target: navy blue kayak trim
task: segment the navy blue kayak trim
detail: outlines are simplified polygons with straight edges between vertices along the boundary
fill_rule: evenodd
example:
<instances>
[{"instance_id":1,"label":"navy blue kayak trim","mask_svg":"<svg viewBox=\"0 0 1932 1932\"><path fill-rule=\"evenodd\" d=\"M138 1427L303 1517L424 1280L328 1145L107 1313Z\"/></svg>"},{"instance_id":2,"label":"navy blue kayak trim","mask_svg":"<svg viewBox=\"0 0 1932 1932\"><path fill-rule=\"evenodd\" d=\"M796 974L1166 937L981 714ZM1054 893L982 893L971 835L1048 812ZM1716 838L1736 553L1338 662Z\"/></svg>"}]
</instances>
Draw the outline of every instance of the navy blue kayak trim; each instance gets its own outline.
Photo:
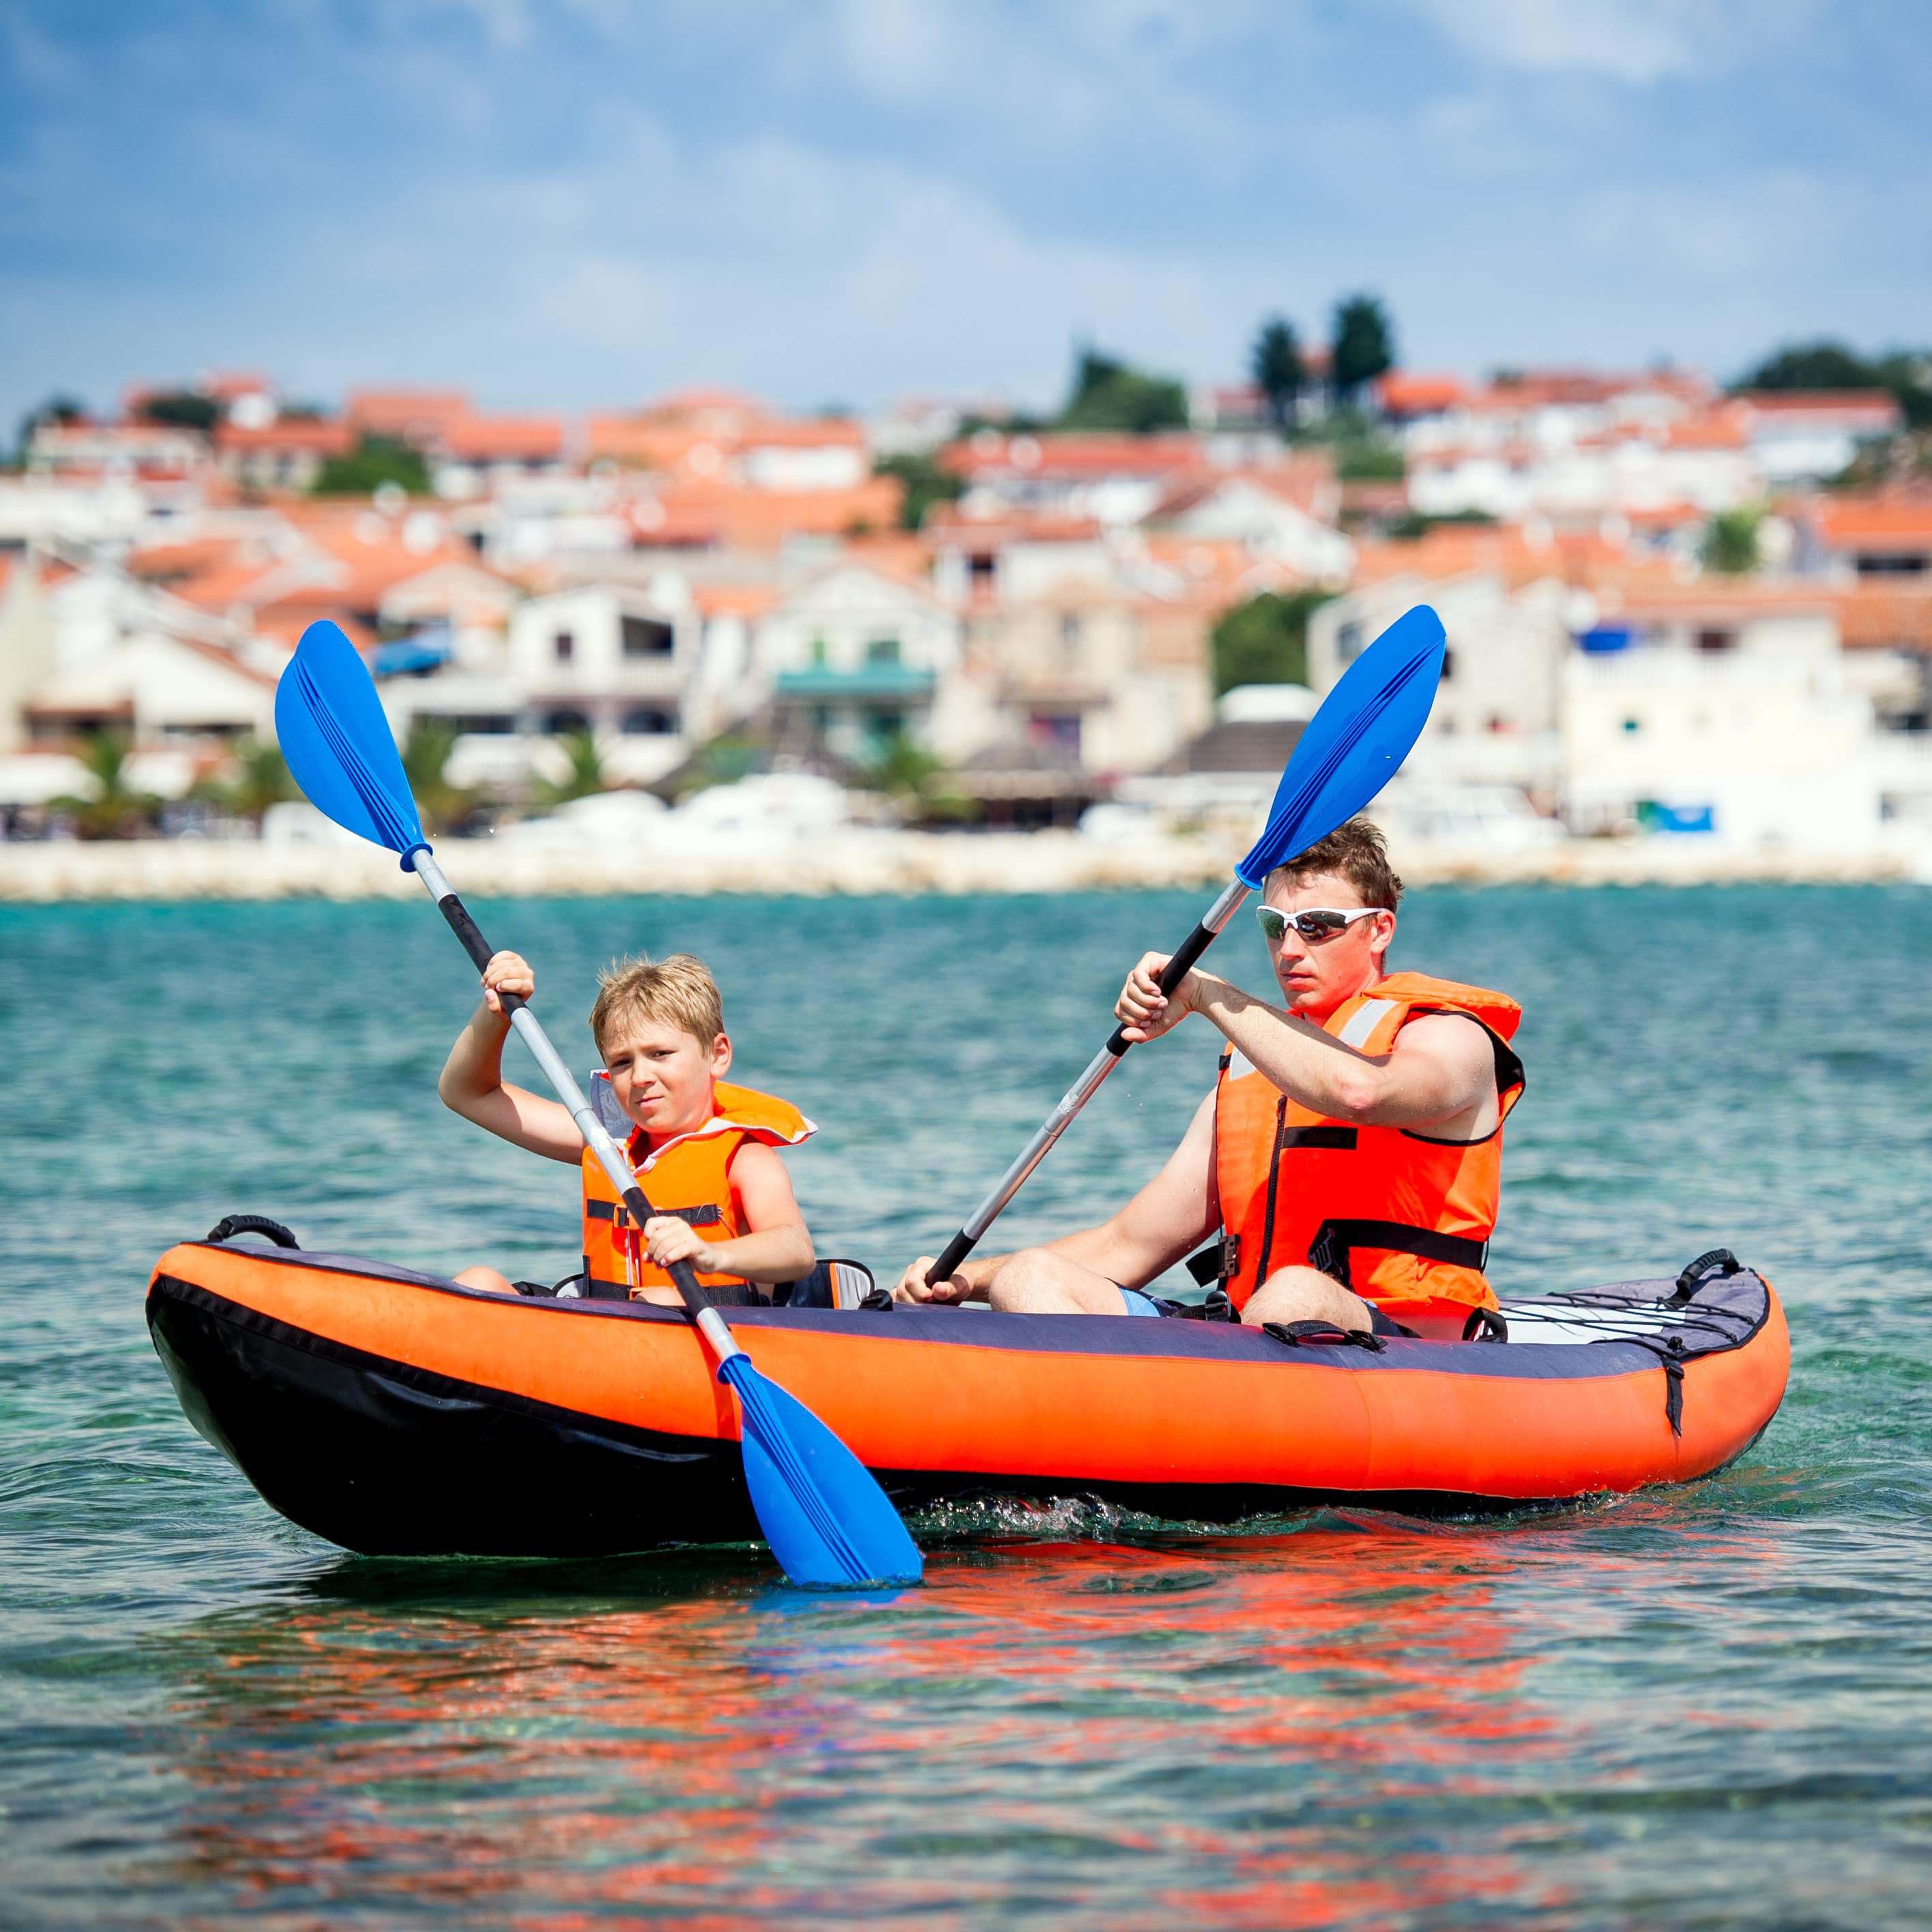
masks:
<instances>
[{"instance_id":1,"label":"navy blue kayak trim","mask_svg":"<svg viewBox=\"0 0 1932 1932\"><path fill-rule=\"evenodd\" d=\"M1348 1346L1288 1348L1260 1330L1234 1324L1173 1318L1154 1322L1127 1316L1023 1315L902 1304L883 1312L740 1306L723 1310L730 1328L741 1333L765 1328L1011 1352L1330 1367L1350 1373L1418 1372L1470 1376L1487 1380L1588 1381L1658 1370L1658 1341L1611 1338L1588 1343L1442 1342L1391 1337L1378 1354ZM1680 1363L1743 1346L1768 1317L1768 1295L1762 1280L1748 1269L1702 1286L1690 1302L1671 1312L1700 1316L1708 1305L1711 1318L1659 1330L1682 1336ZM241 1244L195 1243L277 1267L388 1280L501 1306L506 1298L404 1268L349 1256L260 1248ZM1639 1280L1532 1304L1560 1318L1664 1304L1675 1287L1674 1278ZM689 1324L685 1310L640 1303L530 1298L513 1304L543 1317Z\"/></svg>"}]
</instances>

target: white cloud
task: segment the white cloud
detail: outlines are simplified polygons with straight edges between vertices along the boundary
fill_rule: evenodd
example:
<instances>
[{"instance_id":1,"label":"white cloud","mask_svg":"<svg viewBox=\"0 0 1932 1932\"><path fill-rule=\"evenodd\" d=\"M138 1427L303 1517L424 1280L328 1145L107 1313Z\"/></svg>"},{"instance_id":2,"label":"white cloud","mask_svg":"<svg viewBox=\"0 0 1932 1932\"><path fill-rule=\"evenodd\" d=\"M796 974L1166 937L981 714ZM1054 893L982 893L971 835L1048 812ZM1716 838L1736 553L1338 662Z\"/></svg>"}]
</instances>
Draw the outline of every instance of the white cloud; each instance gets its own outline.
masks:
<instances>
[{"instance_id":1,"label":"white cloud","mask_svg":"<svg viewBox=\"0 0 1932 1932\"><path fill-rule=\"evenodd\" d=\"M1691 37L1694 22L1689 0L1411 0L1439 31L1480 59L1498 67L1538 74L1580 74L1640 86L1697 71L1705 63Z\"/></svg>"}]
</instances>

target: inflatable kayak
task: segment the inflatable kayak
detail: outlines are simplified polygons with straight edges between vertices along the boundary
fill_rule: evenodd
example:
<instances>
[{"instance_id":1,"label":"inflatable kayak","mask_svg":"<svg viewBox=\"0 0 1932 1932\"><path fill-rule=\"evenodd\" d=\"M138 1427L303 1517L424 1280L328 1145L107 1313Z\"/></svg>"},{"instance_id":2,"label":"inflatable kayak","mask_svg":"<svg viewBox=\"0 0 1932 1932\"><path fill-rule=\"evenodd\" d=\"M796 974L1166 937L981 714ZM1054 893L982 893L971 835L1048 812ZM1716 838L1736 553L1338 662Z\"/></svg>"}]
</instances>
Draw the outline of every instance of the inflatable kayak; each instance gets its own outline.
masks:
<instances>
[{"instance_id":1,"label":"inflatable kayak","mask_svg":"<svg viewBox=\"0 0 1932 1932\"><path fill-rule=\"evenodd\" d=\"M1264 1330L1206 1320L1004 1315L962 1308L728 1308L724 1315L761 1370L816 1412L853 1449L904 1510L968 1496L1097 1497L1172 1521L1224 1522L1328 1502L1437 1514L1551 1502L1697 1478L1720 1469L1749 1448L1774 1414L1787 1380L1789 1340L1779 1301L1764 1279L1719 1250L1669 1278L1504 1304L1508 1338L1443 1341ZM644 1304L496 1296L378 1262L229 1240L182 1244L157 1264L146 1302L151 1336L190 1420L286 1518L347 1549L369 1554L589 1555L758 1537L736 1448L737 1412L683 1311Z\"/></svg>"}]
</instances>

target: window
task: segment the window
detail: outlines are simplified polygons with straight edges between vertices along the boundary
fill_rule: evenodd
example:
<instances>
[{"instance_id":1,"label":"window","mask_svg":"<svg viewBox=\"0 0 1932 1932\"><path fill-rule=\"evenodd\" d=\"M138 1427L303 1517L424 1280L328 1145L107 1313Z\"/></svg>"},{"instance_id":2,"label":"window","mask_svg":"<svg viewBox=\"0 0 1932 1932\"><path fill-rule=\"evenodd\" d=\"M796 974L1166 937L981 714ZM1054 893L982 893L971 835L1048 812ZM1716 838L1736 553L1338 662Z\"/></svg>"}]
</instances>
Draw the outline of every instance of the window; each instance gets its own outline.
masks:
<instances>
[{"instance_id":1,"label":"window","mask_svg":"<svg viewBox=\"0 0 1932 1932\"><path fill-rule=\"evenodd\" d=\"M653 736L674 734L678 729L679 719L675 713L659 707L645 706L632 709L624 715L620 728L626 736Z\"/></svg>"},{"instance_id":2,"label":"window","mask_svg":"<svg viewBox=\"0 0 1932 1932\"><path fill-rule=\"evenodd\" d=\"M1736 647L1737 639L1735 632L1723 629L1708 628L1700 630L1696 634L1695 647L1700 654L1715 655L1729 652Z\"/></svg>"},{"instance_id":3,"label":"window","mask_svg":"<svg viewBox=\"0 0 1932 1932\"><path fill-rule=\"evenodd\" d=\"M874 638L866 646L866 662L868 665L898 665L901 661L901 643L897 638Z\"/></svg>"},{"instance_id":4,"label":"window","mask_svg":"<svg viewBox=\"0 0 1932 1932\"><path fill-rule=\"evenodd\" d=\"M1453 650L1445 648L1444 652L1439 682L1445 683L1451 680L1454 669L1454 656Z\"/></svg>"},{"instance_id":5,"label":"window","mask_svg":"<svg viewBox=\"0 0 1932 1932\"><path fill-rule=\"evenodd\" d=\"M1641 720L1630 716L1622 719L1621 728L1622 732L1628 736L1638 735L1642 730Z\"/></svg>"},{"instance_id":6,"label":"window","mask_svg":"<svg viewBox=\"0 0 1932 1932\"><path fill-rule=\"evenodd\" d=\"M811 640L809 646L809 662L813 668L824 668L826 663L828 653L826 641L823 636L814 636Z\"/></svg>"},{"instance_id":7,"label":"window","mask_svg":"<svg viewBox=\"0 0 1932 1932\"><path fill-rule=\"evenodd\" d=\"M569 663L574 659L574 634L568 631L555 632L553 641L554 660L560 663Z\"/></svg>"},{"instance_id":8,"label":"window","mask_svg":"<svg viewBox=\"0 0 1932 1932\"><path fill-rule=\"evenodd\" d=\"M549 735L560 736L584 732L590 729L589 719L581 711L569 709L560 709L545 713L542 722L542 730Z\"/></svg>"},{"instance_id":9,"label":"window","mask_svg":"<svg viewBox=\"0 0 1932 1932\"><path fill-rule=\"evenodd\" d=\"M624 615L620 619L620 649L622 658L628 661L665 658L672 654L674 639L671 626L656 620Z\"/></svg>"},{"instance_id":10,"label":"window","mask_svg":"<svg viewBox=\"0 0 1932 1932\"><path fill-rule=\"evenodd\" d=\"M1364 644L1360 623L1351 620L1340 624L1336 631L1336 647L1339 660L1344 664L1351 662L1360 654Z\"/></svg>"},{"instance_id":11,"label":"window","mask_svg":"<svg viewBox=\"0 0 1932 1932\"><path fill-rule=\"evenodd\" d=\"M1078 716L1035 713L1029 719L1029 739L1034 746L1068 761L1077 761L1080 754L1082 720Z\"/></svg>"},{"instance_id":12,"label":"window","mask_svg":"<svg viewBox=\"0 0 1932 1932\"><path fill-rule=\"evenodd\" d=\"M1082 619L1078 613L1066 612L1060 615L1058 626L1060 653L1063 663L1070 667L1078 663L1082 634Z\"/></svg>"},{"instance_id":13,"label":"window","mask_svg":"<svg viewBox=\"0 0 1932 1932\"><path fill-rule=\"evenodd\" d=\"M992 554L974 554L969 556L968 563L969 589L973 590L992 590L994 581L996 566L996 558Z\"/></svg>"}]
</instances>

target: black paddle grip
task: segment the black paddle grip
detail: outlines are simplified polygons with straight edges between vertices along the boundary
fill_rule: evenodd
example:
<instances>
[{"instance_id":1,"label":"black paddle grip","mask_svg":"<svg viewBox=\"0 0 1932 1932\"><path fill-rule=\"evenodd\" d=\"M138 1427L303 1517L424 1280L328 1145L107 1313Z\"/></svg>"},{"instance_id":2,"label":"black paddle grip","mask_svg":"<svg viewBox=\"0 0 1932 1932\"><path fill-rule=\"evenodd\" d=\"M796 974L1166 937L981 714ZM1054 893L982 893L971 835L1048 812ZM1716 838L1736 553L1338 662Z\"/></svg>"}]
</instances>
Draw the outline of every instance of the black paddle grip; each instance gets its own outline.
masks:
<instances>
[{"instance_id":1,"label":"black paddle grip","mask_svg":"<svg viewBox=\"0 0 1932 1932\"><path fill-rule=\"evenodd\" d=\"M438 908L480 971L486 968L494 952L460 898L453 892L436 901Z\"/></svg>"},{"instance_id":2,"label":"black paddle grip","mask_svg":"<svg viewBox=\"0 0 1932 1932\"><path fill-rule=\"evenodd\" d=\"M1171 995L1217 934L1204 924L1198 922L1182 945L1172 956L1160 976L1159 986L1163 995ZM1124 1055L1131 1044L1125 1037L1125 1023L1118 1024L1106 1042L1106 1050L1117 1058Z\"/></svg>"}]
</instances>

